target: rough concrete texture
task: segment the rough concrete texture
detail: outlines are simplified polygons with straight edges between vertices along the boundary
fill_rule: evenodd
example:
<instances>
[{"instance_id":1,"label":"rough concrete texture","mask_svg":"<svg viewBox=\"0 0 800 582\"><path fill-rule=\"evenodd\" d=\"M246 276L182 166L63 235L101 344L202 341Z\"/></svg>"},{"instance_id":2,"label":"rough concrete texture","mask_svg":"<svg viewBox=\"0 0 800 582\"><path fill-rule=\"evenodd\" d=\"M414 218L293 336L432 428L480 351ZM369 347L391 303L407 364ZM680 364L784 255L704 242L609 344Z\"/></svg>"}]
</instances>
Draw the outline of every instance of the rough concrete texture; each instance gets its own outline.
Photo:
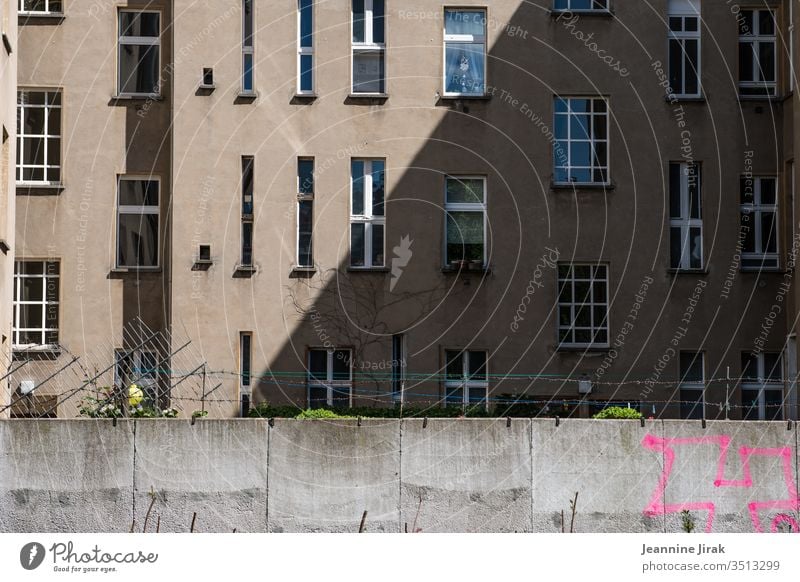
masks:
<instances>
[{"instance_id":1,"label":"rough concrete texture","mask_svg":"<svg viewBox=\"0 0 800 582\"><path fill-rule=\"evenodd\" d=\"M571 503L578 492L574 525L574 532L638 532L663 531L664 516L647 517L642 512L657 484L662 467L662 457L643 448L641 442L647 433L661 436L662 424L651 420L642 428L639 421L620 421L594 420L590 421L562 420L558 426L551 420L533 420L532 425L533 488L533 531L554 533L562 530L562 510L564 517L564 531L570 531L572 519Z\"/></svg>"},{"instance_id":2,"label":"rough concrete texture","mask_svg":"<svg viewBox=\"0 0 800 582\"><path fill-rule=\"evenodd\" d=\"M133 495L133 422L120 420L114 428L111 421L99 420L68 422L53 420L18 420L0 422L0 532L127 532L132 519Z\"/></svg>"},{"instance_id":3,"label":"rough concrete texture","mask_svg":"<svg viewBox=\"0 0 800 582\"><path fill-rule=\"evenodd\" d=\"M671 469L666 475L667 531L682 531L681 509L687 509L698 531L732 532L781 531L797 523L796 509L797 484L796 436L794 429L787 430L787 423L737 422L708 422L705 430L697 421L664 421L665 460L675 457Z\"/></svg>"},{"instance_id":4,"label":"rough concrete texture","mask_svg":"<svg viewBox=\"0 0 800 582\"><path fill-rule=\"evenodd\" d=\"M405 420L402 424L402 483L401 494L402 522L411 529L415 526L425 532L531 532L531 477L530 420L514 419L508 428L506 420L472 419L430 419L424 427L424 420Z\"/></svg>"},{"instance_id":5,"label":"rough concrete texture","mask_svg":"<svg viewBox=\"0 0 800 582\"><path fill-rule=\"evenodd\" d=\"M356 420L329 421L325 420L275 420L270 436L269 467L269 530L276 532L357 532L363 512L367 510L366 532L398 532L399 525L400 421L387 420L362 421L360 427Z\"/></svg>"},{"instance_id":6,"label":"rough concrete texture","mask_svg":"<svg viewBox=\"0 0 800 582\"><path fill-rule=\"evenodd\" d=\"M202 419L193 425L188 421L141 420L136 422L135 500L136 530L142 532L146 514L152 498L151 486L156 496L146 531L154 531L160 515L160 530L168 532L189 532L193 515L197 514L195 532L262 532L266 530L268 428L267 422L245 420L214 420Z\"/></svg>"}]
</instances>

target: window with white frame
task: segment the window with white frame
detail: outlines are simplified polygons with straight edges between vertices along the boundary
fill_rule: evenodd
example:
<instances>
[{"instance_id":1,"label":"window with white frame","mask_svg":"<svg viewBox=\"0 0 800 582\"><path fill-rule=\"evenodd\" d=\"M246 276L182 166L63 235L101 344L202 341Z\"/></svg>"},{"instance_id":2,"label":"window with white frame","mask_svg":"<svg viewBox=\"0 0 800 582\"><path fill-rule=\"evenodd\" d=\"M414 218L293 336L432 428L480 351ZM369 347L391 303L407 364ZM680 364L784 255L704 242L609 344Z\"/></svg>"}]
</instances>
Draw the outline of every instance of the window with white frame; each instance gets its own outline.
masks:
<instances>
[{"instance_id":1,"label":"window with white frame","mask_svg":"<svg viewBox=\"0 0 800 582\"><path fill-rule=\"evenodd\" d=\"M314 158L299 158L298 163L298 192L297 196L298 204L298 221L296 266L310 268L314 267L313 252L313 234L314 180Z\"/></svg>"},{"instance_id":2,"label":"window with white frame","mask_svg":"<svg viewBox=\"0 0 800 582\"><path fill-rule=\"evenodd\" d=\"M445 266L453 268L464 268L463 262L470 262L482 266L486 266L486 178L479 176L446 176L445 181L445 214L446 218L445 231Z\"/></svg>"},{"instance_id":3,"label":"window with white frame","mask_svg":"<svg viewBox=\"0 0 800 582\"><path fill-rule=\"evenodd\" d=\"M445 354L446 362L445 397L445 404L451 406L455 405L464 407L481 406L487 406L488 390L487 352L478 350L446 350Z\"/></svg>"},{"instance_id":4,"label":"window with white frame","mask_svg":"<svg viewBox=\"0 0 800 582\"><path fill-rule=\"evenodd\" d=\"M385 27L384 0L352 0L352 93L357 94L385 94Z\"/></svg>"},{"instance_id":5,"label":"window with white frame","mask_svg":"<svg viewBox=\"0 0 800 582\"><path fill-rule=\"evenodd\" d=\"M760 177L744 176L740 179L741 223L742 246L741 269L746 270L777 269L779 265L778 242L778 204L777 177Z\"/></svg>"},{"instance_id":6,"label":"window with white frame","mask_svg":"<svg viewBox=\"0 0 800 582\"><path fill-rule=\"evenodd\" d=\"M43 184L56 185L61 182L61 126L62 98L60 90L34 90L24 89L17 92L17 155L16 182L24 184Z\"/></svg>"},{"instance_id":7,"label":"window with white frame","mask_svg":"<svg viewBox=\"0 0 800 582\"><path fill-rule=\"evenodd\" d=\"M253 265L253 241L254 219L254 156L242 156L241 161L242 181L241 240L240 259L239 266L245 267L249 267Z\"/></svg>"},{"instance_id":8,"label":"window with white frame","mask_svg":"<svg viewBox=\"0 0 800 582\"><path fill-rule=\"evenodd\" d=\"M313 0L298 0L298 94L314 94L314 49L313 26Z\"/></svg>"},{"instance_id":9,"label":"window with white frame","mask_svg":"<svg viewBox=\"0 0 800 582\"><path fill-rule=\"evenodd\" d=\"M132 351L118 348L115 352L115 364L114 381L117 393L126 399L128 394L128 387L133 384L140 388L144 397L142 405L152 407L161 407L162 404L158 388L159 378L161 371L158 354L153 351L139 349Z\"/></svg>"},{"instance_id":10,"label":"window with white frame","mask_svg":"<svg viewBox=\"0 0 800 582\"><path fill-rule=\"evenodd\" d=\"M255 92L254 85L254 5L253 0L242 0L242 83L241 92L244 94L251 94Z\"/></svg>"},{"instance_id":11,"label":"window with white frame","mask_svg":"<svg viewBox=\"0 0 800 582\"><path fill-rule=\"evenodd\" d=\"M554 10L559 11L609 11L609 0L554 0Z\"/></svg>"},{"instance_id":12,"label":"window with white frame","mask_svg":"<svg viewBox=\"0 0 800 582\"><path fill-rule=\"evenodd\" d=\"M554 179L557 184L606 184L610 183L609 172L609 117L608 104L606 98L568 97L554 97L554 131L556 140L554 144Z\"/></svg>"},{"instance_id":13,"label":"window with white frame","mask_svg":"<svg viewBox=\"0 0 800 582\"><path fill-rule=\"evenodd\" d=\"M350 267L367 268L383 267L385 263L384 255L385 233L385 161L377 159L352 159L351 164L351 182Z\"/></svg>"},{"instance_id":14,"label":"window with white frame","mask_svg":"<svg viewBox=\"0 0 800 582\"><path fill-rule=\"evenodd\" d=\"M19 14L23 15L30 14L38 15L49 14L63 14L63 0L19 0Z\"/></svg>"},{"instance_id":15,"label":"window with white frame","mask_svg":"<svg viewBox=\"0 0 800 582\"><path fill-rule=\"evenodd\" d=\"M609 344L609 321L608 269L607 265L586 264L558 264L558 332L560 345L566 347L603 347Z\"/></svg>"},{"instance_id":16,"label":"window with white frame","mask_svg":"<svg viewBox=\"0 0 800 582\"><path fill-rule=\"evenodd\" d=\"M763 352L758 354L748 353L742 353L742 372L741 391L743 412L742 416L743 420L766 420L770 421L783 420L784 387L783 366L783 359L780 353Z\"/></svg>"},{"instance_id":17,"label":"window with white frame","mask_svg":"<svg viewBox=\"0 0 800 582\"><path fill-rule=\"evenodd\" d=\"M117 268L154 268L159 266L159 218L160 184L158 178L146 177L119 176L118 184L117 259Z\"/></svg>"},{"instance_id":18,"label":"window with white frame","mask_svg":"<svg viewBox=\"0 0 800 582\"><path fill-rule=\"evenodd\" d=\"M14 349L45 348L57 348L59 339L60 262L51 260L16 260L14 274L13 317L12 343Z\"/></svg>"},{"instance_id":19,"label":"window with white frame","mask_svg":"<svg viewBox=\"0 0 800 582\"><path fill-rule=\"evenodd\" d=\"M776 25L774 9L742 9L737 17L739 24L739 91L742 96L775 96L777 89Z\"/></svg>"},{"instance_id":20,"label":"window with white frame","mask_svg":"<svg viewBox=\"0 0 800 582\"><path fill-rule=\"evenodd\" d=\"M701 352L695 352L681 351L679 355L680 379L679 387L680 415L681 419L700 419L705 418L705 401L704 397L705 391L705 354Z\"/></svg>"},{"instance_id":21,"label":"window with white frame","mask_svg":"<svg viewBox=\"0 0 800 582\"><path fill-rule=\"evenodd\" d=\"M444 96L483 96L486 92L486 66L487 56L486 9L451 9L445 8L444 15Z\"/></svg>"},{"instance_id":22,"label":"window with white frame","mask_svg":"<svg viewBox=\"0 0 800 582\"><path fill-rule=\"evenodd\" d=\"M700 78L701 39L700 16L700 0L670 0L668 7L669 37L669 64L670 84L674 97L699 97L701 93Z\"/></svg>"},{"instance_id":23,"label":"window with white frame","mask_svg":"<svg viewBox=\"0 0 800 582\"><path fill-rule=\"evenodd\" d=\"M352 394L352 352L348 349L310 349L308 357L308 406L312 408L325 407L350 407Z\"/></svg>"},{"instance_id":24,"label":"window with white frame","mask_svg":"<svg viewBox=\"0 0 800 582\"><path fill-rule=\"evenodd\" d=\"M703 269L703 233L700 165L696 163L673 162L669 164L670 212L670 268L680 270Z\"/></svg>"},{"instance_id":25,"label":"window with white frame","mask_svg":"<svg viewBox=\"0 0 800 582\"><path fill-rule=\"evenodd\" d=\"M160 94L160 12L150 11L119 10L118 66L118 94L126 96L151 96Z\"/></svg>"}]
</instances>

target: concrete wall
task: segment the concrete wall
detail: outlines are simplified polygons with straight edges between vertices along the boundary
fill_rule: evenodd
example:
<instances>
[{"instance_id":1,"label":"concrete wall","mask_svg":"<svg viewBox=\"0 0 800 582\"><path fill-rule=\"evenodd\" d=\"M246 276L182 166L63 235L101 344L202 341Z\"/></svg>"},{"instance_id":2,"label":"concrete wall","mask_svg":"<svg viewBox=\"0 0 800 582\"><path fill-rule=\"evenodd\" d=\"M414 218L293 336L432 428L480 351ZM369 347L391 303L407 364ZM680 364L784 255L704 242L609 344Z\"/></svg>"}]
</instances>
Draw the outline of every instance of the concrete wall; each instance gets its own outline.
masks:
<instances>
[{"instance_id":1,"label":"concrete wall","mask_svg":"<svg viewBox=\"0 0 800 582\"><path fill-rule=\"evenodd\" d=\"M188 531L195 512L197 532L356 532L365 509L367 532L398 532L415 528L427 532L559 532L562 510L569 530L570 501L577 491L576 532L681 532L681 511L688 510L697 531L736 532L799 530L797 426L784 423L707 422L647 421L643 427L635 421L533 420L411 420L315 421L267 420L131 421L0 421L0 532L129 531L135 516L135 531L141 531L152 500L147 530L153 532L160 519L161 531Z\"/></svg>"}]
</instances>

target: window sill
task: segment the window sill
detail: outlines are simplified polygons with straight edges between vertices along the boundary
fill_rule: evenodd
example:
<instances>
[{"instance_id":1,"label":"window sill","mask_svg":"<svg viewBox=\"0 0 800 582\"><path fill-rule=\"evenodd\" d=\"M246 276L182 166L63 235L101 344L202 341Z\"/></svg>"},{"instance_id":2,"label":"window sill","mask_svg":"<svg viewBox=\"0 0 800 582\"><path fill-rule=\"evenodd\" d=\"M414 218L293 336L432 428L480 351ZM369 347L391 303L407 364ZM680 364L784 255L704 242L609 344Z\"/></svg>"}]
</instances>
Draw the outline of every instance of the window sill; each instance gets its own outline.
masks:
<instances>
[{"instance_id":1,"label":"window sill","mask_svg":"<svg viewBox=\"0 0 800 582\"><path fill-rule=\"evenodd\" d=\"M744 274L756 274L754 275L767 274L774 275L787 273L786 270L779 267L750 268L740 267L740 272Z\"/></svg>"},{"instance_id":2,"label":"window sill","mask_svg":"<svg viewBox=\"0 0 800 582\"><path fill-rule=\"evenodd\" d=\"M11 248L7 241L4 239L0 239L0 252L4 253L2 254L6 256L11 249Z\"/></svg>"},{"instance_id":3,"label":"window sill","mask_svg":"<svg viewBox=\"0 0 800 582\"><path fill-rule=\"evenodd\" d=\"M252 103L258 98L258 92L239 92L236 96L235 103L239 104L243 103L247 104Z\"/></svg>"},{"instance_id":4,"label":"window sill","mask_svg":"<svg viewBox=\"0 0 800 582\"><path fill-rule=\"evenodd\" d=\"M43 345L39 346L30 346L26 347L20 346L12 346L12 352L14 357L29 355L44 356L57 356L61 355L62 351L61 347L57 345Z\"/></svg>"},{"instance_id":5,"label":"window sill","mask_svg":"<svg viewBox=\"0 0 800 582\"><path fill-rule=\"evenodd\" d=\"M749 102L776 103L781 103L784 99L776 95L768 96L769 95L760 96L756 95L752 96L741 95L737 95L737 99L740 103L745 102Z\"/></svg>"},{"instance_id":6,"label":"window sill","mask_svg":"<svg viewBox=\"0 0 800 582\"><path fill-rule=\"evenodd\" d=\"M316 267L308 267L294 266L290 272L289 275L290 278L310 278L315 275L317 271Z\"/></svg>"},{"instance_id":7,"label":"window sill","mask_svg":"<svg viewBox=\"0 0 800 582\"><path fill-rule=\"evenodd\" d=\"M66 15L64 12L49 12L45 13L41 12L18 12L18 25L35 24L55 24L59 23L65 19Z\"/></svg>"},{"instance_id":8,"label":"window sill","mask_svg":"<svg viewBox=\"0 0 800 582\"><path fill-rule=\"evenodd\" d=\"M384 274L390 272L390 268L386 267L353 267L351 266L346 268L347 272L356 273L377 273Z\"/></svg>"},{"instance_id":9,"label":"window sill","mask_svg":"<svg viewBox=\"0 0 800 582\"><path fill-rule=\"evenodd\" d=\"M212 94L216 89L216 85L212 84L213 85L206 85L202 84L197 87L195 94L197 96L208 96Z\"/></svg>"},{"instance_id":10,"label":"window sill","mask_svg":"<svg viewBox=\"0 0 800 582\"><path fill-rule=\"evenodd\" d=\"M489 101L492 99L492 95L488 93L480 94L448 94L440 93L438 97L440 102L474 101Z\"/></svg>"},{"instance_id":11,"label":"window sill","mask_svg":"<svg viewBox=\"0 0 800 582\"><path fill-rule=\"evenodd\" d=\"M669 274L676 275L708 275L708 269L706 268L692 269L670 268L666 270Z\"/></svg>"},{"instance_id":12,"label":"window sill","mask_svg":"<svg viewBox=\"0 0 800 582\"><path fill-rule=\"evenodd\" d=\"M550 12L551 17L559 19L564 15L568 15L570 16L574 15L605 18L613 18L616 14L611 10L606 9L602 10L585 10L575 9L571 10L567 9L551 9Z\"/></svg>"},{"instance_id":13,"label":"window sill","mask_svg":"<svg viewBox=\"0 0 800 582\"><path fill-rule=\"evenodd\" d=\"M700 96L693 96L671 95L665 95L665 101L669 103L681 102L682 103L706 103L706 97L702 95Z\"/></svg>"},{"instance_id":14,"label":"window sill","mask_svg":"<svg viewBox=\"0 0 800 582\"><path fill-rule=\"evenodd\" d=\"M345 100L345 104L383 104L389 99L389 95L385 93L350 93Z\"/></svg>"},{"instance_id":15,"label":"window sill","mask_svg":"<svg viewBox=\"0 0 800 582\"><path fill-rule=\"evenodd\" d=\"M193 262L192 271L208 271L213 264L213 260L202 260L198 259Z\"/></svg>"},{"instance_id":16,"label":"window sill","mask_svg":"<svg viewBox=\"0 0 800 582\"><path fill-rule=\"evenodd\" d=\"M110 270L110 278L121 278L128 275L146 275L150 274L157 275L161 273L162 271L161 267L115 267Z\"/></svg>"},{"instance_id":17,"label":"window sill","mask_svg":"<svg viewBox=\"0 0 800 582\"><path fill-rule=\"evenodd\" d=\"M63 184L19 182L16 185L16 191L17 195L58 195L66 188Z\"/></svg>"},{"instance_id":18,"label":"window sill","mask_svg":"<svg viewBox=\"0 0 800 582\"><path fill-rule=\"evenodd\" d=\"M563 183L551 182L550 189L554 191L569 190L594 190L611 191L615 190L615 183Z\"/></svg>"},{"instance_id":19,"label":"window sill","mask_svg":"<svg viewBox=\"0 0 800 582\"><path fill-rule=\"evenodd\" d=\"M233 278L251 278L257 271L257 267L250 265L237 265L234 270Z\"/></svg>"},{"instance_id":20,"label":"window sill","mask_svg":"<svg viewBox=\"0 0 800 582\"><path fill-rule=\"evenodd\" d=\"M116 104L120 102L136 102L159 101L164 101L163 95L159 94L116 94L111 96L111 104Z\"/></svg>"},{"instance_id":21,"label":"window sill","mask_svg":"<svg viewBox=\"0 0 800 582\"><path fill-rule=\"evenodd\" d=\"M582 346L578 345L565 345L559 344L556 348L556 352L567 353L579 353L587 356L592 354L601 355L609 352L611 348L610 344L604 345L594 345L594 344Z\"/></svg>"},{"instance_id":22,"label":"window sill","mask_svg":"<svg viewBox=\"0 0 800 582\"><path fill-rule=\"evenodd\" d=\"M467 266L458 267L452 266L446 266L442 267L441 272L448 275L459 274L463 274L486 275L491 273L491 268L486 265L475 266L475 267L467 265Z\"/></svg>"}]
</instances>

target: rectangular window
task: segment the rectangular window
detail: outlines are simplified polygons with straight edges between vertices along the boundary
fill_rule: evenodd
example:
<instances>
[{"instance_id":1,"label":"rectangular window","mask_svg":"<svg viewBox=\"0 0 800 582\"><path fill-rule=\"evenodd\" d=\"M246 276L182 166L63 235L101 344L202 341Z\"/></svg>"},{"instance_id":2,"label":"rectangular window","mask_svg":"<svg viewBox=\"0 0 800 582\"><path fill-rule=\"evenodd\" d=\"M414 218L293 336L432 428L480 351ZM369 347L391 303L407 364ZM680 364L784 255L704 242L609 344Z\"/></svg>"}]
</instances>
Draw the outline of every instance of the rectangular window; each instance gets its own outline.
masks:
<instances>
[{"instance_id":1,"label":"rectangular window","mask_svg":"<svg viewBox=\"0 0 800 582\"><path fill-rule=\"evenodd\" d=\"M742 9L737 18L739 25L739 91L742 96L775 96L777 88L776 23L774 9Z\"/></svg>"},{"instance_id":2,"label":"rectangular window","mask_svg":"<svg viewBox=\"0 0 800 582\"><path fill-rule=\"evenodd\" d=\"M121 10L119 14L118 65L118 95L135 96L160 95L160 12Z\"/></svg>"},{"instance_id":3,"label":"rectangular window","mask_svg":"<svg viewBox=\"0 0 800 582\"><path fill-rule=\"evenodd\" d=\"M670 0L668 10L669 34L669 59L670 85L675 97L700 97L700 47L701 40L700 17L700 0Z\"/></svg>"},{"instance_id":4,"label":"rectangular window","mask_svg":"<svg viewBox=\"0 0 800 582\"><path fill-rule=\"evenodd\" d=\"M250 394L252 389L251 385L252 373L251 367L252 357L252 336L250 332L240 332L240 343L239 350L240 364L239 368L240 372L240 392Z\"/></svg>"},{"instance_id":5,"label":"rectangular window","mask_svg":"<svg viewBox=\"0 0 800 582\"><path fill-rule=\"evenodd\" d=\"M314 94L314 54L313 31L313 0L298 0L298 94Z\"/></svg>"},{"instance_id":6,"label":"rectangular window","mask_svg":"<svg viewBox=\"0 0 800 582\"><path fill-rule=\"evenodd\" d=\"M480 96L486 93L486 63L487 59L486 16L486 9L444 9L444 96Z\"/></svg>"},{"instance_id":7,"label":"rectangular window","mask_svg":"<svg viewBox=\"0 0 800 582\"><path fill-rule=\"evenodd\" d=\"M607 99L601 98L568 98L556 97L554 104L554 131L556 139L554 146L554 174L555 182L561 184L606 184L610 183L609 172L609 115Z\"/></svg>"},{"instance_id":8,"label":"rectangular window","mask_svg":"<svg viewBox=\"0 0 800 582\"><path fill-rule=\"evenodd\" d=\"M19 12L21 15L30 14L63 14L63 5L62 0L19 0Z\"/></svg>"},{"instance_id":9,"label":"rectangular window","mask_svg":"<svg viewBox=\"0 0 800 582\"><path fill-rule=\"evenodd\" d=\"M464 268L463 261L473 262L483 267L486 263L486 177L448 176L445 180L445 213L446 219L445 232L445 266L453 268Z\"/></svg>"},{"instance_id":10,"label":"rectangular window","mask_svg":"<svg viewBox=\"0 0 800 582\"><path fill-rule=\"evenodd\" d=\"M352 93L357 94L385 94L385 27L384 0L352 0Z\"/></svg>"},{"instance_id":11,"label":"rectangular window","mask_svg":"<svg viewBox=\"0 0 800 582\"><path fill-rule=\"evenodd\" d=\"M406 364L406 339L404 334L396 334L392 336L392 397L394 402L398 403L403 401L403 393L405 388Z\"/></svg>"},{"instance_id":12,"label":"rectangular window","mask_svg":"<svg viewBox=\"0 0 800 582\"><path fill-rule=\"evenodd\" d=\"M607 347L609 343L608 267L604 265L578 264L559 264L558 269L558 319L559 342L562 347Z\"/></svg>"},{"instance_id":13,"label":"rectangular window","mask_svg":"<svg viewBox=\"0 0 800 582\"><path fill-rule=\"evenodd\" d=\"M783 359L781 353L770 353L766 352L761 354L742 353L742 382L741 386L742 394L743 420L766 420L770 421L783 420L784 385L783 366Z\"/></svg>"},{"instance_id":14,"label":"rectangular window","mask_svg":"<svg viewBox=\"0 0 800 582\"><path fill-rule=\"evenodd\" d=\"M310 268L314 267L313 252L313 217L314 195L314 158L300 158L298 162L298 191L297 195L298 205L298 222L296 266Z\"/></svg>"},{"instance_id":15,"label":"rectangular window","mask_svg":"<svg viewBox=\"0 0 800 582\"><path fill-rule=\"evenodd\" d=\"M24 184L59 184L61 180L61 118L62 98L60 90L45 91L21 90L17 92L17 141L16 182Z\"/></svg>"},{"instance_id":16,"label":"rectangular window","mask_svg":"<svg viewBox=\"0 0 800 582\"><path fill-rule=\"evenodd\" d=\"M486 351L468 351L446 350L445 355L446 359L445 404L449 406L462 406L466 407L479 406L486 407L488 399L488 380L487 363L488 355Z\"/></svg>"},{"instance_id":17,"label":"rectangular window","mask_svg":"<svg viewBox=\"0 0 800 582\"><path fill-rule=\"evenodd\" d=\"M740 180L741 221L742 249L741 266L743 270L779 269L778 238L778 202L777 177L753 177L743 176Z\"/></svg>"},{"instance_id":18,"label":"rectangular window","mask_svg":"<svg viewBox=\"0 0 800 582\"><path fill-rule=\"evenodd\" d=\"M241 247L240 266L248 267L253 265L253 234L254 212L254 158L251 156L242 156L241 160L242 172L242 201L241 220L242 224L241 239Z\"/></svg>"},{"instance_id":19,"label":"rectangular window","mask_svg":"<svg viewBox=\"0 0 800 582\"><path fill-rule=\"evenodd\" d=\"M15 262L13 308L13 349L42 348L58 348L59 338L60 263L56 261L44 261L20 260Z\"/></svg>"},{"instance_id":20,"label":"rectangular window","mask_svg":"<svg viewBox=\"0 0 800 582\"><path fill-rule=\"evenodd\" d=\"M143 178L120 176L118 182L117 264L118 268L159 267L159 180L153 177Z\"/></svg>"},{"instance_id":21,"label":"rectangular window","mask_svg":"<svg viewBox=\"0 0 800 582\"><path fill-rule=\"evenodd\" d=\"M694 164L673 162L669 164L670 212L670 268L678 270L703 269L703 233L701 187L701 170L699 164Z\"/></svg>"},{"instance_id":22,"label":"rectangular window","mask_svg":"<svg viewBox=\"0 0 800 582\"><path fill-rule=\"evenodd\" d=\"M116 349L114 354L115 358L114 381L116 392L124 398L127 397L129 385L134 384L141 389L144 398L140 405L147 407L161 407L163 403L158 388L161 368L157 352L152 351Z\"/></svg>"},{"instance_id":23,"label":"rectangular window","mask_svg":"<svg viewBox=\"0 0 800 582\"><path fill-rule=\"evenodd\" d=\"M680 404L680 415L682 419L705 419L704 400L705 383L704 378L704 352L680 352L679 356L680 374L679 394Z\"/></svg>"},{"instance_id":24,"label":"rectangular window","mask_svg":"<svg viewBox=\"0 0 800 582\"><path fill-rule=\"evenodd\" d=\"M579 11L608 11L609 0L554 0L554 10L559 11L570 11L574 12Z\"/></svg>"},{"instance_id":25,"label":"rectangular window","mask_svg":"<svg viewBox=\"0 0 800 582\"><path fill-rule=\"evenodd\" d=\"M385 212L385 160L352 159L351 164L351 228L350 267L372 268L384 266Z\"/></svg>"},{"instance_id":26,"label":"rectangular window","mask_svg":"<svg viewBox=\"0 0 800 582\"><path fill-rule=\"evenodd\" d=\"M242 40L242 94L251 94L255 92L254 87L254 11L253 0L242 0L242 13L243 17L242 28L243 33Z\"/></svg>"},{"instance_id":27,"label":"rectangular window","mask_svg":"<svg viewBox=\"0 0 800 582\"><path fill-rule=\"evenodd\" d=\"M310 349L309 353L308 368L308 404L309 408L330 407L351 407L352 379L352 355L350 349Z\"/></svg>"}]
</instances>

